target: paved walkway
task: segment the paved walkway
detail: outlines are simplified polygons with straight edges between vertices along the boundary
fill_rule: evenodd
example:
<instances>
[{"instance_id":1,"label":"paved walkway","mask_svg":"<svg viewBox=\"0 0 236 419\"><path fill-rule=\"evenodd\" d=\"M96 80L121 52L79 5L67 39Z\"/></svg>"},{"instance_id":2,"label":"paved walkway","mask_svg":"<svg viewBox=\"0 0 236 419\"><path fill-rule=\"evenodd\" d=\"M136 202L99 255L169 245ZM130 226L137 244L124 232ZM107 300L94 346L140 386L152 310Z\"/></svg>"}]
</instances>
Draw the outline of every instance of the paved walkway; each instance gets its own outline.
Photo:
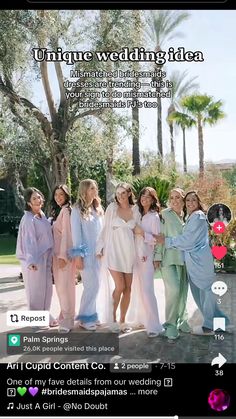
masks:
<instances>
[{"instance_id":1,"label":"paved walkway","mask_svg":"<svg viewBox=\"0 0 236 419\"><path fill-rule=\"evenodd\" d=\"M236 333L231 334L223 333L224 340L217 341L214 336L206 337L200 337L182 333L178 340L170 342L165 337L159 337L152 339L148 338L144 330L139 329L127 334L120 335L119 344L119 355L98 355L15 355L7 356L5 347L6 335L2 333L1 344L0 362L30 361L33 362L68 362L73 361L80 362L91 361L107 362L139 360L155 362L201 363L210 363L212 359L220 353L231 363L236 363ZM9 332L14 329L6 325L6 313L9 309L14 310L27 310L26 303L24 285L18 277L20 271L20 267L16 265L0 265L0 324L1 332ZM222 298L221 308L230 318L232 324L236 325L236 275L226 274L217 274L217 280L222 280L226 282L228 286L228 291ZM161 323L165 321L164 312L165 308L164 303L164 287L162 279L155 279L155 291L157 298ZM195 304L190 292L189 292L187 305L190 325L201 324L202 318L200 313ZM51 313L55 316L57 316L59 309L58 299L54 288ZM77 284L76 289L77 308L79 306L82 290L82 284ZM16 330L28 332L30 330L25 328ZM52 333L52 328L50 331L40 331L40 333ZM53 329L53 332L57 334L57 329ZM104 332L104 327L100 329ZM73 333L78 333L78 331L73 331Z\"/></svg>"}]
</instances>

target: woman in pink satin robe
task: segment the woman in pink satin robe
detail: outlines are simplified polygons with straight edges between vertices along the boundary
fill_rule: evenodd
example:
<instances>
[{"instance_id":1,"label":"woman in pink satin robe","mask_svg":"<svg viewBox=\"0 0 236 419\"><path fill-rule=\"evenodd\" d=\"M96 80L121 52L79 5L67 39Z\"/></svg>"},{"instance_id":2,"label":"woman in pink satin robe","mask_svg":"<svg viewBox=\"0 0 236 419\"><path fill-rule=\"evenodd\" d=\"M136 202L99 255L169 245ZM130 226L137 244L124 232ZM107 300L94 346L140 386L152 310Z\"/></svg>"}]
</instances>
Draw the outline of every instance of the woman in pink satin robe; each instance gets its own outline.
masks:
<instances>
[{"instance_id":1,"label":"woman in pink satin robe","mask_svg":"<svg viewBox=\"0 0 236 419\"><path fill-rule=\"evenodd\" d=\"M53 271L54 281L60 305L61 312L59 316L59 332L68 332L73 328L75 312L75 278L76 272L75 261L68 258L68 251L72 246L71 223L70 219L71 217L71 208L69 191L66 185L59 185L54 188L52 204L53 210L52 212L53 224L54 250L53 255Z\"/></svg>"}]
</instances>

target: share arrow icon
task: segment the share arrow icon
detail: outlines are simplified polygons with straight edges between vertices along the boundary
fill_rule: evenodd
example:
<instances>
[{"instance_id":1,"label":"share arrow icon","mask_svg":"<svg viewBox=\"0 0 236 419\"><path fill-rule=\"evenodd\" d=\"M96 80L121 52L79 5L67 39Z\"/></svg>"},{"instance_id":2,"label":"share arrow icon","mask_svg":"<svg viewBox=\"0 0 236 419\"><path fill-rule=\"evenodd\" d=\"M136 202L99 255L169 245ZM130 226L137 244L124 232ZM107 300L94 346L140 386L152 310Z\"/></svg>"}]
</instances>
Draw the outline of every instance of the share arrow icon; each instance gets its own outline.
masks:
<instances>
[{"instance_id":1,"label":"share arrow icon","mask_svg":"<svg viewBox=\"0 0 236 419\"><path fill-rule=\"evenodd\" d=\"M211 363L211 366L219 364L218 365L218 367L221 368L227 361L221 353L219 353L218 356L213 359Z\"/></svg>"}]
</instances>

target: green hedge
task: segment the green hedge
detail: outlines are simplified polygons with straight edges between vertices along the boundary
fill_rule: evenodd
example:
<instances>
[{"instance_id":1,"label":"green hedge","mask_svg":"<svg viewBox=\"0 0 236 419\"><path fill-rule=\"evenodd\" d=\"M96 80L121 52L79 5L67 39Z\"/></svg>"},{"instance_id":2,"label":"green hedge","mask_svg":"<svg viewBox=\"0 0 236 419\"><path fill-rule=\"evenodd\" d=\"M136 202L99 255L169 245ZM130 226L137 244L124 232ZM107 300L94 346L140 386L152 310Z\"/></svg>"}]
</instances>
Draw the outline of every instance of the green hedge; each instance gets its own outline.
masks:
<instances>
[{"instance_id":1,"label":"green hedge","mask_svg":"<svg viewBox=\"0 0 236 419\"><path fill-rule=\"evenodd\" d=\"M167 180L156 177L149 176L141 178L137 178L133 180L132 185L134 192L137 198L142 189L145 187L151 187L156 190L161 206L164 207L167 205L168 198L171 187L171 183Z\"/></svg>"}]
</instances>

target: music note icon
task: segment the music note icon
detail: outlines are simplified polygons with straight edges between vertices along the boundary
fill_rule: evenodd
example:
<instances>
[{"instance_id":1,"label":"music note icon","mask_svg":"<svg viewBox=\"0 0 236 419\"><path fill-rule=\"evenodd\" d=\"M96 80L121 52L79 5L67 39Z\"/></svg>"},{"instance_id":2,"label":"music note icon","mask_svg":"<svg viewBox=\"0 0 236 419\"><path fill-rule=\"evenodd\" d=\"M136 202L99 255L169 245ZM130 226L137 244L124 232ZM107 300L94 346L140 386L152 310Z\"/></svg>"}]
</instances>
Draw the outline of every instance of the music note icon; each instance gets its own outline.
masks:
<instances>
[{"instance_id":1,"label":"music note icon","mask_svg":"<svg viewBox=\"0 0 236 419\"><path fill-rule=\"evenodd\" d=\"M14 409L14 403L12 402L10 402L7 407L7 410Z\"/></svg>"}]
</instances>

